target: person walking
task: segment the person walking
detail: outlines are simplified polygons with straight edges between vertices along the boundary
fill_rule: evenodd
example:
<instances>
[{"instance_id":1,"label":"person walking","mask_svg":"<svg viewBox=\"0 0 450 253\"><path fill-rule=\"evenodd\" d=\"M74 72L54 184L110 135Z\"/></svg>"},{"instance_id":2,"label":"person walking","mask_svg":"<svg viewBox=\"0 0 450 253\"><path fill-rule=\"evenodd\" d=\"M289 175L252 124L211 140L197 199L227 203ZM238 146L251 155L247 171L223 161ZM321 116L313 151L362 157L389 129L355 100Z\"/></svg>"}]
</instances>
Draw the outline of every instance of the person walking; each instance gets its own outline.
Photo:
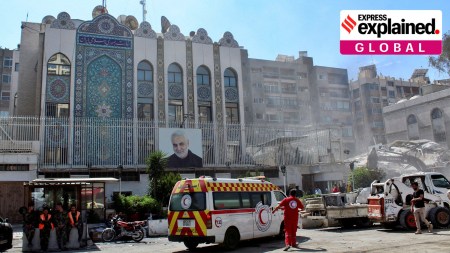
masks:
<instances>
[{"instance_id":1,"label":"person walking","mask_svg":"<svg viewBox=\"0 0 450 253\"><path fill-rule=\"evenodd\" d=\"M432 233L433 229L433 225L426 219L425 213L424 192L421 188L420 190L417 182L413 182L412 181L411 186L414 191L413 195L413 199L411 200L411 204L413 207L413 211L416 224L417 232L416 230L415 234L420 234L422 233L421 228L421 220L426 224L428 228L428 232Z\"/></svg>"},{"instance_id":2,"label":"person walking","mask_svg":"<svg viewBox=\"0 0 450 253\"><path fill-rule=\"evenodd\" d=\"M56 230L56 235L57 239L58 247L61 250L67 250L66 245L68 241L67 230L68 218L67 214L64 210L61 202L57 202L55 209L55 212L53 216L53 223Z\"/></svg>"},{"instance_id":3,"label":"person walking","mask_svg":"<svg viewBox=\"0 0 450 253\"><path fill-rule=\"evenodd\" d=\"M49 239L50 237L50 233L53 228L53 225L51 221L52 216L49 212L49 208L44 206L42 214L40 216L39 231L40 229L40 240L41 250L46 251L48 250Z\"/></svg>"},{"instance_id":4,"label":"person walking","mask_svg":"<svg viewBox=\"0 0 450 253\"><path fill-rule=\"evenodd\" d=\"M23 221L23 232L28 242L28 246L30 249L34 246L32 242L35 234L35 228L36 228L39 221L38 216L34 208L34 204L29 204L28 207L27 211L23 216L24 220Z\"/></svg>"},{"instance_id":5,"label":"person walking","mask_svg":"<svg viewBox=\"0 0 450 253\"><path fill-rule=\"evenodd\" d=\"M284 221L285 237L285 241L286 247L282 250L287 251L292 247L298 248L298 244L296 241L296 234L298 223L299 214L299 210L305 209L302 203L296 196L296 190L292 189L289 193L290 196L282 200L275 208L272 213L275 213L278 209L283 208L284 210Z\"/></svg>"},{"instance_id":6,"label":"person walking","mask_svg":"<svg viewBox=\"0 0 450 253\"><path fill-rule=\"evenodd\" d=\"M70 237L70 230L73 228L77 228L78 230L78 242L81 242L83 230L83 224L81 220L81 213L76 209L76 205L72 204L68 216L70 224L67 231L69 232L67 233Z\"/></svg>"}]
</instances>

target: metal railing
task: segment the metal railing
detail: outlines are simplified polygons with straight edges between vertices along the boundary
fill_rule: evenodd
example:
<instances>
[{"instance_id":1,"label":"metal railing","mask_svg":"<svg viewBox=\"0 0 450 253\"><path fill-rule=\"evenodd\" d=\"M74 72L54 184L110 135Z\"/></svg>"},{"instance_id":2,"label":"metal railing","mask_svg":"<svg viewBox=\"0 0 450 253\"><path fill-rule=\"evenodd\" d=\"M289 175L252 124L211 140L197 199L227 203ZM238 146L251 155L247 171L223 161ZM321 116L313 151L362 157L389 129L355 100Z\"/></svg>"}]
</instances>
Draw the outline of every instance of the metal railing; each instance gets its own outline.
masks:
<instances>
[{"instance_id":1,"label":"metal railing","mask_svg":"<svg viewBox=\"0 0 450 253\"><path fill-rule=\"evenodd\" d=\"M114 119L86 118L48 118L12 117L10 118L0 118L0 152L37 152L39 156L39 165L43 168L116 168L119 164L131 168L145 167L145 160L151 152L159 149L160 138L157 130L162 127L173 126L179 127L181 123L170 123L153 121ZM223 124L194 122L189 120L182 125L186 128L192 128L201 129L202 154L204 167L237 166L272 166L296 164L316 164L321 162L342 161L340 137L333 137L330 129L294 128L255 124ZM39 142L39 147L37 151L32 150L32 142Z\"/></svg>"}]
</instances>

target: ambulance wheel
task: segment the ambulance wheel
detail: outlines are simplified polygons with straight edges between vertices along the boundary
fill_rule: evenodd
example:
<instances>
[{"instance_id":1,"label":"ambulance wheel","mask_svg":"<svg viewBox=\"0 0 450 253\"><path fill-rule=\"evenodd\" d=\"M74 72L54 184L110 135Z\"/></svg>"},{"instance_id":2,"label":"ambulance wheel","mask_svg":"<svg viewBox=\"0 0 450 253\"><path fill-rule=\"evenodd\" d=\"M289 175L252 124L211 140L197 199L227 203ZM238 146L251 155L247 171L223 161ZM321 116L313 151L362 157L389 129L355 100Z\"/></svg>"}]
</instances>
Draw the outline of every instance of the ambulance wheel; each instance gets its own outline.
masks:
<instances>
[{"instance_id":1,"label":"ambulance wheel","mask_svg":"<svg viewBox=\"0 0 450 253\"><path fill-rule=\"evenodd\" d=\"M449 226L450 224L450 212L447 208L441 207L435 207L429 211L429 219L433 225L437 228L445 228Z\"/></svg>"},{"instance_id":2,"label":"ambulance wheel","mask_svg":"<svg viewBox=\"0 0 450 253\"><path fill-rule=\"evenodd\" d=\"M410 230L415 230L416 228L415 220L414 215L410 210L405 210L401 212L399 218L400 225L404 228Z\"/></svg>"},{"instance_id":3,"label":"ambulance wheel","mask_svg":"<svg viewBox=\"0 0 450 253\"><path fill-rule=\"evenodd\" d=\"M185 246L189 249L187 250L194 251L196 249L199 244L198 242L190 240L187 240L183 241Z\"/></svg>"},{"instance_id":4,"label":"ambulance wheel","mask_svg":"<svg viewBox=\"0 0 450 253\"><path fill-rule=\"evenodd\" d=\"M225 249L230 250L234 250L237 246L238 245L240 240L240 236L239 232L236 228L232 227L226 231L223 246L224 244Z\"/></svg>"}]
</instances>

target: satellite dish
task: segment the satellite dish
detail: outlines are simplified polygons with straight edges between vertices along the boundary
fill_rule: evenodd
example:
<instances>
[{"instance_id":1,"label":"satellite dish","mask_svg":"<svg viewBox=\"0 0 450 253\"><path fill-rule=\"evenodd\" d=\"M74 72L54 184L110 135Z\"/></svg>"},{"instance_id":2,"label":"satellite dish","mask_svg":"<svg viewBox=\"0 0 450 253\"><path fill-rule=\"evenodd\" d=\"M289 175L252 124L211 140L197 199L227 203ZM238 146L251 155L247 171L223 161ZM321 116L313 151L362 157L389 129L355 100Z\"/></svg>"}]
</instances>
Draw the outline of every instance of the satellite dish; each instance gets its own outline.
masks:
<instances>
[{"instance_id":1,"label":"satellite dish","mask_svg":"<svg viewBox=\"0 0 450 253\"><path fill-rule=\"evenodd\" d=\"M127 16L125 15L119 15L117 18L118 22L123 25L125 25L126 20Z\"/></svg>"},{"instance_id":2,"label":"satellite dish","mask_svg":"<svg viewBox=\"0 0 450 253\"><path fill-rule=\"evenodd\" d=\"M101 5L99 5L95 7L92 12L92 18L94 18L102 14L107 13L106 8L103 6Z\"/></svg>"},{"instance_id":3,"label":"satellite dish","mask_svg":"<svg viewBox=\"0 0 450 253\"><path fill-rule=\"evenodd\" d=\"M129 16L126 17L125 21L125 25L131 29L132 30L136 30L139 26L139 24L137 20L134 16L129 15Z\"/></svg>"},{"instance_id":4,"label":"satellite dish","mask_svg":"<svg viewBox=\"0 0 450 253\"><path fill-rule=\"evenodd\" d=\"M56 18L50 15L48 15L43 18L41 23L46 24L52 24L55 19Z\"/></svg>"},{"instance_id":5,"label":"satellite dish","mask_svg":"<svg viewBox=\"0 0 450 253\"><path fill-rule=\"evenodd\" d=\"M164 16L163 17L162 15L161 20L162 33L166 33L171 25L170 21Z\"/></svg>"}]
</instances>

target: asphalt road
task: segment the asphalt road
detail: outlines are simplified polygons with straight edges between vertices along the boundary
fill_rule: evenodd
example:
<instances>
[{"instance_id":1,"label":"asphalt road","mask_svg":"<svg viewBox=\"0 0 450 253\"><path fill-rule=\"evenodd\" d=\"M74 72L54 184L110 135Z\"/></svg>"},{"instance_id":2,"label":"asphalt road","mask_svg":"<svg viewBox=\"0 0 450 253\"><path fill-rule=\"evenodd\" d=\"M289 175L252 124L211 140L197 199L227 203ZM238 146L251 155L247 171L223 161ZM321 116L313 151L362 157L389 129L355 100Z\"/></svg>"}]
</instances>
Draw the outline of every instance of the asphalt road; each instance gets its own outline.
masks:
<instances>
[{"instance_id":1,"label":"asphalt road","mask_svg":"<svg viewBox=\"0 0 450 253\"><path fill-rule=\"evenodd\" d=\"M315 229L306 229L298 230L297 236L297 241L300 242L300 249L290 249L289 252L359 252L368 252L372 253L391 252L419 252L423 253L432 252L450 252L450 229L444 229L437 230L432 234L426 233L419 235L415 235L413 231L390 230L379 227L375 227L368 229L343 229L337 228ZM97 243L92 247L76 251L77 252L83 252L102 251L115 253L150 252L188 252L182 243L176 243L170 242L164 237L157 238L145 238L141 243L127 242ZM239 248L234 252L281 252L284 245L283 241L273 238L265 238L240 243ZM228 252L217 245L200 245L197 252ZM14 248L7 251L9 252L21 252L21 233L15 233L14 238Z\"/></svg>"}]
</instances>

